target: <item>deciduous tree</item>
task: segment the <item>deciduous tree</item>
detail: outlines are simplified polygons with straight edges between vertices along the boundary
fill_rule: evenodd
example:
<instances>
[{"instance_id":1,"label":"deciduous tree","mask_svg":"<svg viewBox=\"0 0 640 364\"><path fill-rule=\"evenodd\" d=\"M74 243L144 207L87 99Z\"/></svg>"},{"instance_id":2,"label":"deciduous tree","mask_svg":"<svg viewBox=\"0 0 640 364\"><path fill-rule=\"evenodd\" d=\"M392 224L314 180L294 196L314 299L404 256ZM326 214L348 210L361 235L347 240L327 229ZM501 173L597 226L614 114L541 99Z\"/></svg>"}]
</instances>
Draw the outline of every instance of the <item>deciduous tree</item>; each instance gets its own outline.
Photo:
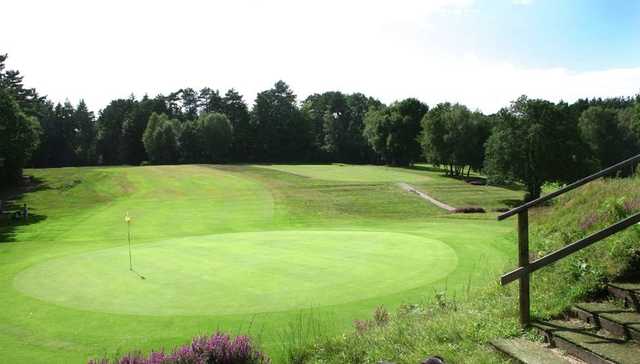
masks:
<instances>
[{"instance_id":1,"label":"deciduous tree","mask_svg":"<svg viewBox=\"0 0 640 364\"><path fill-rule=\"evenodd\" d=\"M418 138L421 130L420 121L428 110L427 106L416 99L409 98L394 104L387 108L373 108L365 116L365 122L364 136L372 147L385 163L393 165L410 165L419 159L421 150Z\"/></svg>"},{"instance_id":2,"label":"deciduous tree","mask_svg":"<svg viewBox=\"0 0 640 364\"><path fill-rule=\"evenodd\" d=\"M564 104L555 105L549 101L533 99L522 96L507 109L502 109L497 116L497 121L492 134L487 143L485 169L492 181L516 180L524 183L527 189L527 199L534 199L540 196L542 187L545 182L571 182L584 171L576 124L568 116L568 106Z\"/></svg>"},{"instance_id":3,"label":"deciduous tree","mask_svg":"<svg viewBox=\"0 0 640 364\"><path fill-rule=\"evenodd\" d=\"M143 135L143 141L147 154L152 162L158 164L165 164L176 163L179 157L178 144L178 138L180 134L180 126L178 121L174 119L169 119L168 115L162 114L152 113L149 119L147 126Z\"/></svg>"},{"instance_id":4,"label":"deciduous tree","mask_svg":"<svg viewBox=\"0 0 640 364\"><path fill-rule=\"evenodd\" d=\"M471 112L465 105L444 103L438 105L427 113L422 120L422 131L420 139L424 155L427 161L437 165L445 165L449 174L457 176L463 175L467 166L467 176L471 168L478 170L482 168L484 157L484 145L490 133L490 128L487 118L479 112Z\"/></svg>"}]
</instances>

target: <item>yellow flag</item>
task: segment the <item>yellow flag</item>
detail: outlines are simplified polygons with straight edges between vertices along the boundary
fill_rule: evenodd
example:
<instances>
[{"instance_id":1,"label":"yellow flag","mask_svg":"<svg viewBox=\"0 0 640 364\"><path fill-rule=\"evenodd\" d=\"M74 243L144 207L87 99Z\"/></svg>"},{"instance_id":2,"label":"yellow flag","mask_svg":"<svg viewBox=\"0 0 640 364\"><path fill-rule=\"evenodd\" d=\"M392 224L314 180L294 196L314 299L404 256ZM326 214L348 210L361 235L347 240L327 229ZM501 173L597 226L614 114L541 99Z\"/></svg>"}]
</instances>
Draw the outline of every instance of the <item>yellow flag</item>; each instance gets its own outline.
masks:
<instances>
[{"instance_id":1,"label":"yellow flag","mask_svg":"<svg viewBox=\"0 0 640 364\"><path fill-rule=\"evenodd\" d=\"M129 216L128 211L125 216L125 222L130 223L131 219Z\"/></svg>"}]
</instances>

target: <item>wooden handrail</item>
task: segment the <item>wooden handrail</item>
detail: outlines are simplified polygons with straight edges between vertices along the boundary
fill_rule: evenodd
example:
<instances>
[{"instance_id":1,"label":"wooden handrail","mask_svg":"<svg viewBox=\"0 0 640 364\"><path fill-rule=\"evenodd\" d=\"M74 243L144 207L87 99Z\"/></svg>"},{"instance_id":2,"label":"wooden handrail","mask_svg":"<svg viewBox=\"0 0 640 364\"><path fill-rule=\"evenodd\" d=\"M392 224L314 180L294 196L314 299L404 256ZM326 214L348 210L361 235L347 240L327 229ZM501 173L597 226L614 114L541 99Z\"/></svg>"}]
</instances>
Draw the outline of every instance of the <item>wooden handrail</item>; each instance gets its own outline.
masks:
<instances>
[{"instance_id":1,"label":"wooden handrail","mask_svg":"<svg viewBox=\"0 0 640 364\"><path fill-rule=\"evenodd\" d=\"M632 163L640 161L640 154L602 170L601 171L570 184L558 190L521 205L498 216L498 221L503 220L540 204L565 193L577 188L594 180L605 176L612 172L620 169Z\"/></svg>"},{"instance_id":2,"label":"wooden handrail","mask_svg":"<svg viewBox=\"0 0 640 364\"><path fill-rule=\"evenodd\" d=\"M502 276L500 284L505 285L515 280L519 280L519 297L520 323L524 328L530 324L530 274L535 271L606 238L631 226L640 222L640 212L633 215L587 237L568 245L533 262L529 262L529 230L528 213L530 208L542 203L611 173L630 164L640 161L640 154L628 159L594 174L577 181L561 189L524 204L498 216L498 220L503 220L514 215L518 214L518 268Z\"/></svg>"},{"instance_id":3,"label":"wooden handrail","mask_svg":"<svg viewBox=\"0 0 640 364\"><path fill-rule=\"evenodd\" d=\"M501 285L505 285L511 282L559 260L608 237L629 227L640 222L640 212L639 212L593 234L546 255L528 264L527 267L520 267L502 276L500 281Z\"/></svg>"}]
</instances>

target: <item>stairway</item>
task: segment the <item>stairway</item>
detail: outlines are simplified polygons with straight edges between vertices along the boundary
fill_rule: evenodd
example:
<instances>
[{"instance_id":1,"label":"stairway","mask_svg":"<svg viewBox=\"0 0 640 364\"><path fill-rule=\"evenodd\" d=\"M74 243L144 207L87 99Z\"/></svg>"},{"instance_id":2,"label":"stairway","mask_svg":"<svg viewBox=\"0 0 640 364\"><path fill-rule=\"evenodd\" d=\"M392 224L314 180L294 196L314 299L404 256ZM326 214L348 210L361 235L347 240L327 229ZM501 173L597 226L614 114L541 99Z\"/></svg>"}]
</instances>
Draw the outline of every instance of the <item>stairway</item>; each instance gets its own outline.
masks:
<instances>
[{"instance_id":1,"label":"stairway","mask_svg":"<svg viewBox=\"0 0 640 364\"><path fill-rule=\"evenodd\" d=\"M521 338L499 340L492 342L492 346L518 363L533 364L574 364L578 363L599 364L640 364L640 283L612 283L607 286L609 297L601 302L580 303L571 308L564 319L532 322L531 327L545 337L546 344L537 343Z\"/></svg>"}]
</instances>

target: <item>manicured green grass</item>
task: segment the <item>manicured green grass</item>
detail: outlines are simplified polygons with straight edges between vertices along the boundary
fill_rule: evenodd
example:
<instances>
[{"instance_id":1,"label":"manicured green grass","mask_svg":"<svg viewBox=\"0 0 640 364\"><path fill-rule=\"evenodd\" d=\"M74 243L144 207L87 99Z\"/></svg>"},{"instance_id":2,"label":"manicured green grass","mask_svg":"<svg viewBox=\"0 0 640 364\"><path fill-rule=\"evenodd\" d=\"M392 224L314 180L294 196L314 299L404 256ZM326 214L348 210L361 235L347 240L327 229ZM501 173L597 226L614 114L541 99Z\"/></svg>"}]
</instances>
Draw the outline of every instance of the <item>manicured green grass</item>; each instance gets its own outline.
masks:
<instances>
[{"instance_id":1,"label":"manicured green grass","mask_svg":"<svg viewBox=\"0 0 640 364\"><path fill-rule=\"evenodd\" d=\"M136 246L134 272L127 270L128 251L122 246L48 260L17 274L14 283L17 290L36 298L63 306L93 311L145 315L208 315L249 314L342 304L404 291L444 278L457 266L457 255L449 246L439 241L401 233L349 231L302 231L298 230L223 234L175 239Z\"/></svg>"},{"instance_id":2,"label":"manicured green grass","mask_svg":"<svg viewBox=\"0 0 640 364\"><path fill-rule=\"evenodd\" d=\"M442 290L461 295L476 286L483 286L494 279L514 254L510 224L498 224L490 213L472 218L448 214L398 187L395 182L425 183L441 179L439 172L367 166L186 166L73 168L26 171L43 182L37 190L21 196L15 204L27 203L33 215L32 224L0 226L0 357L8 362L82 362L88 358L139 349L166 348L186 342L194 335L220 330L254 335L278 363L285 360L281 348L297 334L290 330L303 316L311 315L321 322L324 335L336 335L350 328L353 320L366 317L380 304L392 309L403 303L423 300ZM125 213L132 215L134 267L144 280L129 270ZM498 188L482 196L488 201L506 192ZM313 171L314 176L305 176L292 168Z\"/></svg>"}]
</instances>

